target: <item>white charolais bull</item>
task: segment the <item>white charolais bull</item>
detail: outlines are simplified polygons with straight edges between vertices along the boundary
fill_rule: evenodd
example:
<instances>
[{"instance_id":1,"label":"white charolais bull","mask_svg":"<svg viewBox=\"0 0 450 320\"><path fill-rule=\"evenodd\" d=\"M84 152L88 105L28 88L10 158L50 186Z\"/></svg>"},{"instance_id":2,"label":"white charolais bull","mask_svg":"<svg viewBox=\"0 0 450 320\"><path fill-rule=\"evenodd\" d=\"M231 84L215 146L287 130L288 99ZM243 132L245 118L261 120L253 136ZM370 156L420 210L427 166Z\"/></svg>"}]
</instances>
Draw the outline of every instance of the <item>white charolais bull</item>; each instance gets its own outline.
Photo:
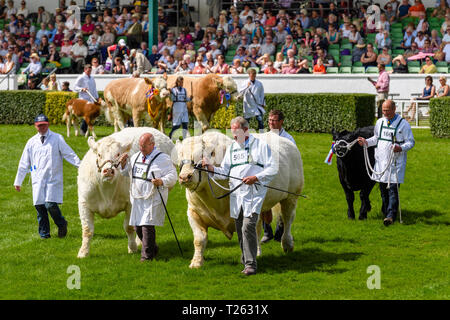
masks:
<instances>
[{"instance_id":1,"label":"white charolais bull","mask_svg":"<svg viewBox=\"0 0 450 320\"><path fill-rule=\"evenodd\" d=\"M94 215L97 214L103 218L112 218L125 210L125 216L123 225L128 237L128 253L135 252L137 248L134 229L129 224L131 206L129 193L130 183L129 177L121 174L116 166L120 165L117 161L121 154L128 153L130 157L139 150L138 140L142 134L148 132L154 135L156 148L170 156L174 148L173 142L164 134L154 128L143 127L139 128L127 128L104 138L96 142L91 136L88 141L90 148L84 157L80 165L78 175L78 205L82 228L82 245L78 254L79 259L89 255L90 245L94 232Z\"/></svg>"},{"instance_id":2,"label":"white charolais bull","mask_svg":"<svg viewBox=\"0 0 450 320\"><path fill-rule=\"evenodd\" d=\"M190 268L198 268L202 266L204 261L203 254L207 243L208 227L222 231L228 239L232 238L235 227L234 219L230 218L230 208L229 197L218 200L214 197L207 180L207 173L194 169L194 164L200 163L203 156L210 158L213 165L220 165L227 147L232 143L231 139L223 134L209 130L201 136L190 137L181 142L176 144L178 161L180 168L179 183L186 188L186 195L188 202L188 219L194 235L194 244L195 252L190 264ZM269 185L281 189L298 194L302 192L304 183L302 159L299 150L291 141L269 132L262 134L254 134L254 136L268 143L272 150L274 161L278 162L278 173ZM262 208L262 212L273 208L276 215L280 213L284 224L284 231L281 241L281 246L285 252L293 250L294 244L291 232L291 226L296 214L298 196L274 190L269 188ZM212 189L216 197L226 192L211 182ZM228 180L218 180L223 187L228 187ZM261 222L259 220L257 230L259 240L261 232ZM262 252L258 243L258 255Z\"/></svg>"}]
</instances>

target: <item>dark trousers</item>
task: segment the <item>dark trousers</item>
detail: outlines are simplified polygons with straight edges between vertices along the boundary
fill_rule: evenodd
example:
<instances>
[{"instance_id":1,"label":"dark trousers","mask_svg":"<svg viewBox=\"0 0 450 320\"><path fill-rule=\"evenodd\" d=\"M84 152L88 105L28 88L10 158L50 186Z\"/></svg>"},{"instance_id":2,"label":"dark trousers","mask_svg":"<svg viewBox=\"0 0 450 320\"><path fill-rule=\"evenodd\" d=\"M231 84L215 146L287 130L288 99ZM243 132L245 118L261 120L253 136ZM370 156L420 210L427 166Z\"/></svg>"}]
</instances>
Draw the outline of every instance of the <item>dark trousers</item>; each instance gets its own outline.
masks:
<instances>
[{"instance_id":1,"label":"dark trousers","mask_svg":"<svg viewBox=\"0 0 450 320\"><path fill-rule=\"evenodd\" d=\"M50 225L48 215L49 212L51 216L56 225L60 228L66 226L67 222L63 216L61 212L57 203L53 202L46 202L45 204L35 205L37 211L38 229L41 238L50 238Z\"/></svg>"},{"instance_id":2,"label":"dark trousers","mask_svg":"<svg viewBox=\"0 0 450 320\"><path fill-rule=\"evenodd\" d=\"M83 134L83 135L87 132L88 128L88 126L85 120L83 119L82 118L80 125L81 134Z\"/></svg>"},{"instance_id":3,"label":"dark trousers","mask_svg":"<svg viewBox=\"0 0 450 320\"><path fill-rule=\"evenodd\" d=\"M400 184L391 183L390 188L387 188L387 183L379 183L380 190L382 201L382 211L385 217L392 218L394 222L396 219L399 206L398 191Z\"/></svg>"},{"instance_id":4,"label":"dark trousers","mask_svg":"<svg viewBox=\"0 0 450 320\"><path fill-rule=\"evenodd\" d=\"M255 116L255 117L258 123L258 130L262 130L264 129L264 125L263 118L261 115L259 115ZM251 118L246 118L246 121L249 122L250 122Z\"/></svg>"},{"instance_id":5,"label":"dark trousers","mask_svg":"<svg viewBox=\"0 0 450 320\"><path fill-rule=\"evenodd\" d=\"M179 125L173 126L169 134L169 138L172 138L173 133L181 127L182 127L183 131L183 140L185 137L185 133L188 129L188 123L186 122L182 122L181 126Z\"/></svg>"},{"instance_id":6,"label":"dark trousers","mask_svg":"<svg viewBox=\"0 0 450 320\"><path fill-rule=\"evenodd\" d=\"M156 239L155 226L145 225L143 226L136 226L134 227L138 236L142 243L141 260L152 260L156 256L158 249L156 243Z\"/></svg>"},{"instance_id":7,"label":"dark trousers","mask_svg":"<svg viewBox=\"0 0 450 320\"><path fill-rule=\"evenodd\" d=\"M256 226L258 219L258 214L254 213L249 217L244 217L242 207L238 219L235 219L235 224L239 242L241 250L241 262L246 268L249 267L256 269L257 267L257 260L256 262L258 244L257 239Z\"/></svg>"},{"instance_id":8,"label":"dark trousers","mask_svg":"<svg viewBox=\"0 0 450 320\"><path fill-rule=\"evenodd\" d=\"M270 238L274 238L277 241L281 241L281 238L283 234L284 230L283 222L282 221L280 217L276 225L275 234L273 234L271 224L268 224L263 221L262 223L263 223L264 236L266 236Z\"/></svg>"}]
</instances>

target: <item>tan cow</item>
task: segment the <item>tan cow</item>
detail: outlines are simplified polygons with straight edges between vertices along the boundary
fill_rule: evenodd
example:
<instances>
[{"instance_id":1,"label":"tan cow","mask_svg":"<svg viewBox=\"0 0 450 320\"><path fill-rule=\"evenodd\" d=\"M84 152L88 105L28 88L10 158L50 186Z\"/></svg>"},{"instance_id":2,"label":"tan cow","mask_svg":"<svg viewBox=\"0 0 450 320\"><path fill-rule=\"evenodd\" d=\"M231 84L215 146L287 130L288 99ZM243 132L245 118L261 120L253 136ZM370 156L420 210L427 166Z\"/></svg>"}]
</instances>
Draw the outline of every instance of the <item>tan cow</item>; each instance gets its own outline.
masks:
<instances>
[{"instance_id":1,"label":"tan cow","mask_svg":"<svg viewBox=\"0 0 450 320\"><path fill-rule=\"evenodd\" d=\"M66 122L67 130L67 137L71 136L70 135L70 125L73 124L75 131L75 136L78 136L78 123L81 118L83 118L88 126L88 130L86 132L85 137L89 137L89 131L95 139L96 137L93 126L94 121L100 114L104 109L106 103L100 98L95 102L90 102L83 99L76 98L69 100L66 104L66 110L62 118L62 120Z\"/></svg>"},{"instance_id":2,"label":"tan cow","mask_svg":"<svg viewBox=\"0 0 450 320\"><path fill-rule=\"evenodd\" d=\"M153 126L163 132L164 130L166 115L166 99L169 95L166 84L166 80L162 77L152 79L146 78L125 78L113 80L109 82L104 91L104 97L109 106L106 117L108 121L114 124L115 132L124 128L124 124L132 117L135 126L138 127L141 119L145 118L149 122L153 122Z\"/></svg>"},{"instance_id":3,"label":"tan cow","mask_svg":"<svg viewBox=\"0 0 450 320\"><path fill-rule=\"evenodd\" d=\"M193 114L202 126L202 130L205 131L209 128L209 124L215 112L222 106L226 104L226 100L224 97L221 104L221 96L225 93L230 93L232 101L236 99L238 94L237 90L237 86L234 80L229 76L224 76L223 78L215 74L209 74L202 77L183 76L184 80L184 84L183 85L187 92L188 96L193 96L193 101L188 103L189 112ZM175 86L176 80L179 75L169 75L167 81L167 87L172 88Z\"/></svg>"}]
</instances>

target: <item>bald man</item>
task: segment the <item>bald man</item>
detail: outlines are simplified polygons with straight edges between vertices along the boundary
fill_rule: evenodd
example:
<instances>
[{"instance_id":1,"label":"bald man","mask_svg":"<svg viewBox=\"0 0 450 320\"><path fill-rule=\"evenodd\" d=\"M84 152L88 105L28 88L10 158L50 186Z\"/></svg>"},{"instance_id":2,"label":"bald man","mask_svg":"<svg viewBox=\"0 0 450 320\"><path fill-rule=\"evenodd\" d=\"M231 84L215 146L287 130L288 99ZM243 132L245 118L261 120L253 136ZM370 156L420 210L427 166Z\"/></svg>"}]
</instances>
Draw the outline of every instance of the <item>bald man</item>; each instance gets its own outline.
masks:
<instances>
[{"instance_id":1,"label":"bald man","mask_svg":"<svg viewBox=\"0 0 450 320\"><path fill-rule=\"evenodd\" d=\"M129 225L134 227L139 238L142 242L141 262L154 259L158 252L156 241L155 226L163 226L165 218L165 210L157 189L158 187L165 203L167 203L169 189L173 187L177 180L177 172L169 156L156 148L153 135L149 133L144 133L139 140L139 147L140 151L136 153L129 159L127 154L122 155L120 159L121 165L121 173L125 175L129 174L131 179L130 188L130 198L132 206Z\"/></svg>"},{"instance_id":2,"label":"bald man","mask_svg":"<svg viewBox=\"0 0 450 320\"><path fill-rule=\"evenodd\" d=\"M385 168L387 168L383 174L373 173L371 179L375 181L379 182L380 191L382 200L382 211L384 215L384 225L388 226L393 223L396 219L399 204L398 193L398 189L404 181L407 157L407 152L414 147L415 142L411 128L408 122L399 115L395 113L396 109L395 103L391 100L386 100L382 105L382 109L383 117L377 120L374 130L374 136L366 140L364 137L358 137L358 141L359 145L376 146L375 151L375 163L374 170L379 173L382 173ZM392 149L394 153L393 163L389 164L389 160Z\"/></svg>"}]
</instances>

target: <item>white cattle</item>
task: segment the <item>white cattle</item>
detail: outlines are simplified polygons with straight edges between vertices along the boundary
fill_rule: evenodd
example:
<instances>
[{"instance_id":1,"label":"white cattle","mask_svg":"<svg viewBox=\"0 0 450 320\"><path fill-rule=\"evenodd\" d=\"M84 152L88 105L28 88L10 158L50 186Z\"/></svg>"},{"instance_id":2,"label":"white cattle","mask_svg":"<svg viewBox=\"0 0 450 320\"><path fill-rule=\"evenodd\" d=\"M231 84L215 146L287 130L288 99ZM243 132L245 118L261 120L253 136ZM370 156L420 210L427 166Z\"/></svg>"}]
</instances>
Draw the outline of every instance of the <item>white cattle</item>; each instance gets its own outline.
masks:
<instances>
[{"instance_id":1,"label":"white cattle","mask_svg":"<svg viewBox=\"0 0 450 320\"><path fill-rule=\"evenodd\" d=\"M82 228L82 245L78 254L78 258L84 258L89 254L90 242L94 233L94 214L96 213L103 218L112 218L125 210L125 217L123 225L128 237L128 253L135 252L137 248L134 229L129 224L131 206L129 193L130 181L129 177L121 174L118 169L118 159L122 153L127 153L130 157L139 150L138 140L142 134L148 132L154 135L156 148L170 156L174 146L173 142L165 135L154 128L142 127L138 128L127 128L104 138L96 142L91 136L88 141L90 148L82 160L78 174L78 205Z\"/></svg>"},{"instance_id":2,"label":"white cattle","mask_svg":"<svg viewBox=\"0 0 450 320\"><path fill-rule=\"evenodd\" d=\"M176 145L178 161L180 167L179 183L186 188L186 195L188 202L188 219L194 235L194 243L195 251L190 265L191 269L203 266L203 253L207 243L207 233L209 227L222 231L228 239L232 238L235 227L234 219L230 218L230 210L229 197L218 200L212 194L211 187L216 197L226 192L212 182L210 187L207 180L207 173L194 169L194 165L200 163L203 156L210 158L210 162L216 166L220 165L227 147L231 144L232 140L223 134L209 130L201 136L191 137ZM278 188L300 195L304 184L302 160L299 150L291 141L269 132L262 134L254 134L254 136L268 143L271 148L274 159L279 167L279 172L269 185ZM291 226L296 214L298 196L274 190L269 188L261 212L273 209L275 214L281 214L284 225L284 232L280 243L284 251L292 251L294 244L291 232ZM257 231L259 240L261 231L261 219L259 219ZM224 187L228 187L228 180L217 181ZM258 255L262 252L258 243Z\"/></svg>"}]
</instances>

